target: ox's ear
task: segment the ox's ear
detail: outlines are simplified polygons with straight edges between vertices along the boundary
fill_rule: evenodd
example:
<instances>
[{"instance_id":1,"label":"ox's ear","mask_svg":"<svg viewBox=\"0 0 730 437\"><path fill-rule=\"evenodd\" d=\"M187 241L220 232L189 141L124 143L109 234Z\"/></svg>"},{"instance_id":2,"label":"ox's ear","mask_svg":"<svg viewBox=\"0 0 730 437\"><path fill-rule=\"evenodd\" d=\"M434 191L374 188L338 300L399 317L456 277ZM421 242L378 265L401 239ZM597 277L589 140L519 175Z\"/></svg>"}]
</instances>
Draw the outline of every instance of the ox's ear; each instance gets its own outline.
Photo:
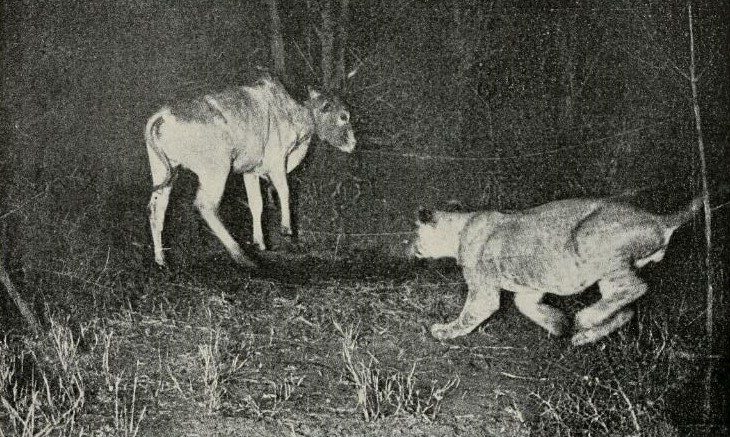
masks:
<instances>
[{"instance_id":1,"label":"ox's ear","mask_svg":"<svg viewBox=\"0 0 730 437\"><path fill-rule=\"evenodd\" d=\"M417 224L430 224L434 223L434 215L432 210L421 207L419 207L417 215Z\"/></svg>"},{"instance_id":2,"label":"ox's ear","mask_svg":"<svg viewBox=\"0 0 730 437\"><path fill-rule=\"evenodd\" d=\"M349 72L346 77L348 80L355 76L356 75L358 71L360 66L358 65Z\"/></svg>"},{"instance_id":3,"label":"ox's ear","mask_svg":"<svg viewBox=\"0 0 730 437\"><path fill-rule=\"evenodd\" d=\"M313 88L309 86L307 86L308 93L309 95L309 99L313 100L317 99L321 97L321 92L320 92Z\"/></svg>"}]
</instances>

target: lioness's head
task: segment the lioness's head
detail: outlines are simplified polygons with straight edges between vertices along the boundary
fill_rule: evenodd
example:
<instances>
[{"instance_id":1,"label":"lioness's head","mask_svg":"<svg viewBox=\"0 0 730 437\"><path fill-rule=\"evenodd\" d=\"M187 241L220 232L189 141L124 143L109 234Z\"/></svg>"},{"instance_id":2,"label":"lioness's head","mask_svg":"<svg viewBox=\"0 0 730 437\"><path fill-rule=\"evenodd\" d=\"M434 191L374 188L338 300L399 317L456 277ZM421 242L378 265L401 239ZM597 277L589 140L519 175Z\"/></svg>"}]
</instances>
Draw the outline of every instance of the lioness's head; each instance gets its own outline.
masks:
<instances>
[{"instance_id":1,"label":"lioness's head","mask_svg":"<svg viewBox=\"0 0 730 437\"><path fill-rule=\"evenodd\" d=\"M473 213L456 212L434 211L426 209L419 209L416 224L416 237L410 248L410 254L417 258L443 258L447 257L456 258L459 250L460 234L467 222L473 215Z\"/></svg>"}]
</instances>

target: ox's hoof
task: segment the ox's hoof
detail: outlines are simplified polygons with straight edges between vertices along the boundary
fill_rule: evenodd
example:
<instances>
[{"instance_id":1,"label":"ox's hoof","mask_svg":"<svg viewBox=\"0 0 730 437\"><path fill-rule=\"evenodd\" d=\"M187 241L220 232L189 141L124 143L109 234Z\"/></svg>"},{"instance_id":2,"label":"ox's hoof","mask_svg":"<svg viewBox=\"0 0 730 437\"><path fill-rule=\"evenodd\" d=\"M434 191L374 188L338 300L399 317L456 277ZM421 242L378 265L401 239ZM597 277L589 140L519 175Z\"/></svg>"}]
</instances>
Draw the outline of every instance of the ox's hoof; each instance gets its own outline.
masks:
<instances>
[{"instance_id":1,"label":"ox's hoof","mask_svg":"<svg viewBox=\"0 0 730 437\"><path fill-rule=\"evenodd\" d=\"M236 263L240 266L249 269L254 269L258 267L258 264L254 261L241 253L233 254L233 258Z\"/></svg>"},{"instance_id":2,"label":"ox's hoof","mask_svg":"<svg viewBox=\"0 0 730 437\"><path fill-rule=\"evenodd\" d=\"M432 325L430 329L431 335L435 338L439 340L446 340L454 338L460 335L454 331L450 324L441 324L437 323Z\"/></svg>"},{"instance_id":3,"label":"ox's hoof","mask_svg":"<svg viewBox=\"0 0 730 437\"><path fill-rule=\"evenodd\" d=\"M285 226L281 226L280 231L281 234L285 236L292 236L293 234L291 227Z\"/></svg>"},{"instance_id":4,"label":"ox's hoof","mask_svg":"<svg viewBox=\"0 0 730 437\"><path fill-rule=\"evenodd\" d=\"M264 242L263 237L259 238L254 238L253 240L253 244L257 247L259 251L266 251L267 249L267 247L265 243Z\"/></svg>"},{"instance_id":5,"label":"ox's hoof","mask_svg":"<svg viewBox=\"0 0 730 437\"><path fill-rule=\"evenodd\" d=\"M167 266L164 254L162 251L157 252L159 253L155 253L154 260L156 265L160 268L166 268Z\"/></svg>"}]
</instances>

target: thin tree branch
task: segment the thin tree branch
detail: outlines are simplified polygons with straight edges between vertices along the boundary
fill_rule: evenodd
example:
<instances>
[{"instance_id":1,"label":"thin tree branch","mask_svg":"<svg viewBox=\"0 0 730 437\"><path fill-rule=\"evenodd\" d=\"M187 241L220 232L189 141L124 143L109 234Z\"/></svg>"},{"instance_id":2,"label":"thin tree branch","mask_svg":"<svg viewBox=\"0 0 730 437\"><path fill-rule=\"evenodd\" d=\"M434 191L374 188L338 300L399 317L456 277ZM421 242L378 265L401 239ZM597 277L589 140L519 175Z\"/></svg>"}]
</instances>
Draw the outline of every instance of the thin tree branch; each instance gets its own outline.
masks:
<instances>
[{"instance_id":1,"label":"thin tree branch","mask_svg":"<svg viewBox=\"0 0 730 437\"><path fill-rule=\"evenodd\" d=\"M0 281L4 286L23 317L33 333L37 334L41 332L41 325L28 304L24 300L14 285L10 277L5 268L4 259L4 247L0 247ZM3 224L2 233L3 245L6 240L6 230Z\"/></svg>"},{"instance_id":2,"label":"thin tree branch","mask_svg":"<svg viewBox=\"0 0 730 437\"><path fill-rule=\"evenodd\" d=\"M711 212L707 176L707 164L701 126L701 120L697 84L695 57L695 46L691 0L687 0L687 5L689 25L690 47L690 65L689 69L698 144L698 151L700 160L702 189L705 224L704 230L706 247L705 263L707 283L706 298L706 319L707 355L711 355L714 346L714 271L712 260L713 251L711 227ZM705 370L705 391L704 408L705 422L709 422L712 416L712 408L713 386L712 382L714 365L711 361Z\"/></svg>"}]
</instances>

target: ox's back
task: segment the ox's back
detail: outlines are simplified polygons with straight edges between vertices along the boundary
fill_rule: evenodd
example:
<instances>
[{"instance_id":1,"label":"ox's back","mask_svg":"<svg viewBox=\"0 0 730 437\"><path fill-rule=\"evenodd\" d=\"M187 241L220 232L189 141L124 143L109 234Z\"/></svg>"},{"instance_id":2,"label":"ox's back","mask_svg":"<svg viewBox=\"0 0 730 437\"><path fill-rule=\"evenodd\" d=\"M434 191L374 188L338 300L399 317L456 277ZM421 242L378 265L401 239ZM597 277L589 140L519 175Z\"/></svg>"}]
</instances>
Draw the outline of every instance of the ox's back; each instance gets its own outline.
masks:
<instances>
[{"instance_id":1,"label":"ox's back","mask_svg":"<svg viewBox=\"0 0 730 437\"><path fill-rule=\"evenodd\" d=\"M269 152L279 155L283 147L295 144L296 133L306 113L302 116L302 109L277 82L261 81L254 86L236 87L182 102L177 102L166 107L166 113L158 130L158 144L173 164L180 164L196 172L203 171L213 163L225 163L238 172L247 172L259 170ZM267 169L261 169L264 174Z\"/></svg>"}]
</instances>

